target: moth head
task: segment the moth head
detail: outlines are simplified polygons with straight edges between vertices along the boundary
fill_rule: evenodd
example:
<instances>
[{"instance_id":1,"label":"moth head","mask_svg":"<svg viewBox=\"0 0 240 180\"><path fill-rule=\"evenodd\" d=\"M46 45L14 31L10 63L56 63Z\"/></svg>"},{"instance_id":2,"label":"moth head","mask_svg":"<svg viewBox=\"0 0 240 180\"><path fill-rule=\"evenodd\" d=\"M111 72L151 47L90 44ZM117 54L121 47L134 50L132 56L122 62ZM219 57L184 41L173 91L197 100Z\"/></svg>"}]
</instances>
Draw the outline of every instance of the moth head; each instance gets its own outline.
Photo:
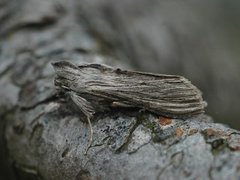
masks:
<instances>
[{"instance_id":1,"label":"moth head","mask_svg":"<svg viewBox=\"0 0 240 180\"><path fill-rule=\"evenodd\" d=\"M55 62L51 63L55 71L57 76L55 78L55 84L58 89L70 90L70 87L77 78L78 76L79 78L79 68L73 64L67 61L58 61L60 62Z\"/></svg>"},{"instance_id":2,"label":"moth head","mask_svg":"<svg viewBox=\"0 0 240 180\"><path fill-rule=\"evenodd\" d=\"M75 65L67 61L58 61L60 62L55 62L51 63L57 75L64 78L68 79L72 80L70 79L76 79L73 77L79 75L79 68Z\"/></svg>"}]
</instances>

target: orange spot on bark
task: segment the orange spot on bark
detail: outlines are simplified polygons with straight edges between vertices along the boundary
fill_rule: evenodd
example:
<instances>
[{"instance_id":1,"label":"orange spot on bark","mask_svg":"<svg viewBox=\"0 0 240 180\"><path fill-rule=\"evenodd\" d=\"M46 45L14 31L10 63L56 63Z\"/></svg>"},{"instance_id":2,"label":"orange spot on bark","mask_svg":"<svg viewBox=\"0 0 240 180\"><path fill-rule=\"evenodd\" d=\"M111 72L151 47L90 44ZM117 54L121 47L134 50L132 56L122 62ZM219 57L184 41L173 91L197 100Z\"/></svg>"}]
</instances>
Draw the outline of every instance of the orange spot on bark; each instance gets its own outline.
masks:
<instances>
[{"instance_id":1,"label":"orange spot on bark","mask_svg":"<svg viewBox=\"0 0 240 180\"><path fill-rule=\"evenodd\" d=\"M176 134L179 138L180 137L183 135L184 131L183 129L179 127L179 128L176 129Z\"/></svg>"},{"instance_id":2,"label":"orange spot on bark","mask_svg":"<svg viewBox=\"0 0 240 180\"><path fill-rule=\"evenodd\" d=\"M208 136L212 136L217 135L216 131L210 128L209 128L205 130L205 132Z\"/></svg>"},{"instance_id":3,"label":"orange spot on bark","mask_svg":"<svg viewBox=\"0 0 240 180\"><path fill-rule=\"evenodd\" d=\"M221 137L219 136L223 137L226 136L227 137L230 135L222 130L218 130L210 128L207 129L205 129L204 132L207 136L214 136Z\"/></svg>"},{"instance_id":4,"label":"orange spot on bark","mask_svg":"<svg viewBox=\"0 0 240 180\"><path fill-rule=\"evenodd\" d=\"M164 126L168 125L172 123L172 119L164 117L160 117L159 120L160 125Z\"/></svg>"},{"instance_id":5,"label":"orange spot on bark","mask_svg":"<svg viewBox=\"0 0 240 180\"><path fill-rule=\"evenodd\" d=\"M190 136L197 133L199 131L197 129L193 128L189 130L188 135Z\"/></svg>"},{"instance_id":6,"label":"orange spot on bark","mask_svg":"<svg viewBox=\"0 0 240 180\"><path fill-rule=\"evenodd\" d=\"M234 136L234 134L231 138L230 140L229 138L228 145L229 146L231 150L236 151L240 151L240 139L239 135L235 136L237 135Z\"/></svg>"}]
</instances>

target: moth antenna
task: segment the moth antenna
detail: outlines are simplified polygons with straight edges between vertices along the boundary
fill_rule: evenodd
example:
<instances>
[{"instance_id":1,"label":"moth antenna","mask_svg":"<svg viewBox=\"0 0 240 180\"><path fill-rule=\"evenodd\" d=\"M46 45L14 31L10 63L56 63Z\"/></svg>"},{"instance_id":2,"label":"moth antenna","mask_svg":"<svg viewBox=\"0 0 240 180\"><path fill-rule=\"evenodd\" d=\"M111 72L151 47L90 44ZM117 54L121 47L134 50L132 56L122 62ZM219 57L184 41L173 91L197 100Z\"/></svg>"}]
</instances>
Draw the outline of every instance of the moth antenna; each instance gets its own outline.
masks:
<instances>
[{"instance_id":1,"label":"moth antenna","mask_svg":"<svg viewBox=\"0 0 240 180\"><path fill-rule=\"evenodd\" d=\"M88 151L91 147L93 140L93 130L90 118L91 117L87 116L87 119L90 131L90 136L88 145L86 150L84 154L85 155L87 155Z\"/></svg>"}]
</instances>

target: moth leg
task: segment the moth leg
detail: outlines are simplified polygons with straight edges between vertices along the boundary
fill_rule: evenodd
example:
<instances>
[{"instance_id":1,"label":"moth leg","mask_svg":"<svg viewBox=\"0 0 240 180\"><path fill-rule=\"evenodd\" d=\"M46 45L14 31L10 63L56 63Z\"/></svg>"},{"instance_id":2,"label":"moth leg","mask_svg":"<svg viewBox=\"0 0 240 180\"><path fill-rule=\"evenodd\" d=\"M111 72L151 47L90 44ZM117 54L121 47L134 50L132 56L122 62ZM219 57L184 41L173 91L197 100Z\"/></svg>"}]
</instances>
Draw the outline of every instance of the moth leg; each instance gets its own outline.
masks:
<instances>
[{"instance_id":1,"label":"moth leg","mask_svg":"<svg viewBox=\"0 0 240 180\"><path fill-rule=\"evenodd\" d=\"M90 136L88 145L86 150L84 154L85 155L86 155L88 151L91 147L93 140L93 130L91 120L90 120L95 111L90 102L88 102L88 101L77 94L73 92L70 92L70 96L73 101L85 115L86 115L90 131Z\"/></svg>"},{"instance_id":2,"label":"moth leg","mask_svg":"<svg viewBox=\"0 0 240 180\"><path fill-rule=\"evenodd\" d=\"M93 130L91 122L90 117L87 116L87 119L90 130L90 136L88 145L84 154L85 155L87 155L89 149L91 148L93 140Z\"/></svg>"},{"instance_id":3,"label":"moth leg","mask_svg":"<svg viewBox=\"0 0 240 180\"><path fill-rule=\"evenodd\" d=\"M113 102L112 102L111 106L114 107L123 107L127 108L134 107L134 106L129 104L115 101Z\"/></svg>"}]
</instances>

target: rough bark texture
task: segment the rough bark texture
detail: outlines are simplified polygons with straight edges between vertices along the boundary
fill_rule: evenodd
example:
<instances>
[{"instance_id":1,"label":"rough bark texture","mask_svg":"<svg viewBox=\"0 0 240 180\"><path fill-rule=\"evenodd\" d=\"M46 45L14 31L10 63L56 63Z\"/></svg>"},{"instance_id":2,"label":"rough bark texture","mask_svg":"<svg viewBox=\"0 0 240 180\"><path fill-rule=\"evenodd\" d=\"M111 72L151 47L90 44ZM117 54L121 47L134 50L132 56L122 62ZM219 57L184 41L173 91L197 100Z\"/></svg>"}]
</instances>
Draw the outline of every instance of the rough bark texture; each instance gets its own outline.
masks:
<instances>
[{"instance_id":1,"label":"rough bark texture","mask_svg":"<svg viewBox=\"0 0 240 180\"><path fill-rule=\"evenodd\" d=\"M74 8L74 1L46 0L30 0L26 2L5 0L0 2L0 22L1 26L0 55L0 138L0 179L219 179L240 179L240 132L217 123L213 123L211 118L206 115L201 115L195 118L184 121L176 119L168 119L155 116L146 112L119 110L112 112L96 114L93 121L94 137L93 147L89 151L87 156L82 155L88 143L89 129L84 117L70 101L63 101L55 96L55 88L53 83L54 72L50 65L51 61L63 60L67 59L75 63L88 62L102 63L120 66L127 66L118 62L105 55L99 53L101 48L100 43L90 36L80 24L76 18Z\"/></svg>"}]
</instances>

